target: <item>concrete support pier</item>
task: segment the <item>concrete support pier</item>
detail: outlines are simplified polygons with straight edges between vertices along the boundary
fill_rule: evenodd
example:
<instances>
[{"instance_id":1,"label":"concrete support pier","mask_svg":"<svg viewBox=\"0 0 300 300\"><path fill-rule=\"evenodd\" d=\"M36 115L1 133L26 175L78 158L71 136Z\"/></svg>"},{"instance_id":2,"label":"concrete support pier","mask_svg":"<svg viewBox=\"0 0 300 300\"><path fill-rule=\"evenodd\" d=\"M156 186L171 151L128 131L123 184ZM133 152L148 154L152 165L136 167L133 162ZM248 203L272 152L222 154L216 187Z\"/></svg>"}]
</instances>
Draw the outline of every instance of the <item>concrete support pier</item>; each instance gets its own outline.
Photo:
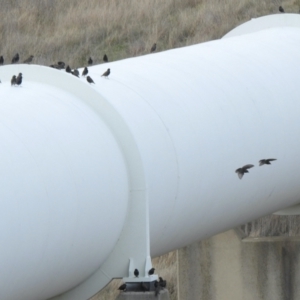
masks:
<instances>
[{"instance_id":1,"label":"concrete support pier","mask_svg":"<svg viewBox=\"0 0 300 300\"><path fill-rule=\"evenodd\" d=\"M155 296L155 292L154 291L148 292L121 292L116 299L117 300L154 300L152 299L159 300L170 300L169 293L167 289L162 289L158 295L159 296Z\"/></svg>"}]
</instances>

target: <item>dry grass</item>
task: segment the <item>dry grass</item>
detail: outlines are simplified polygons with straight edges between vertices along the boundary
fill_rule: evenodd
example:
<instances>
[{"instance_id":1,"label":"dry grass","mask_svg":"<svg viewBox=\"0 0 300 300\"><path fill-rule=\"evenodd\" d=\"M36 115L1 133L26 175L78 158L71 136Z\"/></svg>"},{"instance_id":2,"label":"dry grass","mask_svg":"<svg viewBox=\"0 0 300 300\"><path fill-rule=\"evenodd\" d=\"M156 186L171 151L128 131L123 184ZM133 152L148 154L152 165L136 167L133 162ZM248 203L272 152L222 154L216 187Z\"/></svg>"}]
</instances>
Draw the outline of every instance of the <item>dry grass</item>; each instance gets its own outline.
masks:
<instances>
[{"instance_id":1,"label":"dry grass","mask_svg":"<svg viewBox=\"0 0 300 300\"><path fill-rule=\"evenodd\" d=\"M34 63L49 65L62 59L73 67L79 67L85 65L89 56L94 58L95 63L101 63L104 53L108 54L109 60L116 60L148 53L153 43L157 42L158 51L189 45L222 37L227 31L252 18L274 13L278 13L278 6L282 4L287 12L298 12L300 0L259 0L163 0L74 0L70 1L52 0L0 0L1 6L1 15L0 24L1 42L0 55L4 55L5 63L9 63L14 53L19 52L22 61L31 54L35 56Z\"/></svg>"}]
</instances>

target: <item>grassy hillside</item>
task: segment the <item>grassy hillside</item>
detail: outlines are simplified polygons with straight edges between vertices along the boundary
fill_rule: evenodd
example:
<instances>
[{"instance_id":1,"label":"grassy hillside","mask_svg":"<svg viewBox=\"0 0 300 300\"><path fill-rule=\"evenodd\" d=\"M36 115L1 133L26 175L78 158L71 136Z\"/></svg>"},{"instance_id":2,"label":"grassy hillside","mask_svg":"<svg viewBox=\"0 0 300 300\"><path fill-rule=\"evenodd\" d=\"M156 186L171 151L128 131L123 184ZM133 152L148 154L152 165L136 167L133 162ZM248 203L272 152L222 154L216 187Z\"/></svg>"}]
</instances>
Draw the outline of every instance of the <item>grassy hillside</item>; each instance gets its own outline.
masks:
<instances>
[{"instance_id":1,"label":"grassy hillside","mask_svg":"<svg viewBox=\"0 0 300 300\"><path fill-rule=\"evenodd\" d=\"M268 1L262 0L143 0L50 0L0 0L1 6L0 31L1 36L0 55L4 55L5 63L10 63L14 54L19 52L21 61L25 60L31 54L35 56L34 63L49 65L62 60L74 67L80 67L86 64L88 57L92 56L94 63L101 63L105 52L110 61L144 54L148 53L153 43L157 42L157 51L180 47L219 38L236 26L252 18L268 14L278 13L278 6L282 5L287 12L299 12L300 0Z\"/></svg>"}]
</instances>

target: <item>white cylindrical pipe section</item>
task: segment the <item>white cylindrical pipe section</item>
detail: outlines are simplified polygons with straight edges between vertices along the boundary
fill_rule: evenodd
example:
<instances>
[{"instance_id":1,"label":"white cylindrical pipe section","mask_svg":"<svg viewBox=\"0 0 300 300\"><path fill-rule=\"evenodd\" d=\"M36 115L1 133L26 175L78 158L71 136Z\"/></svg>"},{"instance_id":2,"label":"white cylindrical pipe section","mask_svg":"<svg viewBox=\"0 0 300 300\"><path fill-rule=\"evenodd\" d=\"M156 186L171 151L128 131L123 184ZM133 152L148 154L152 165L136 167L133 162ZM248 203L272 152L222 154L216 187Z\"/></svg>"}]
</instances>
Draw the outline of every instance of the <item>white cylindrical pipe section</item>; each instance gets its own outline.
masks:
<instances>
[{"instance_id":1,"label":"white cylindrical pipe section","mask_svg":"<svg viewBox=\"0 0 300 300\"><path fill-rule=\"evenodd\" d=\"M142 181L139 186L146 188L150 211L151 255L156 256L261 216L298 203L300 199L298 179L300 167L297 158L300 146L297 139L300 133L299 120L300 106L297 81L300 64L300 28L285 27L272 29L193 46L97 66L89 68L89 74L96 83L91 87L84 78L78 79L64 72L36 66L9 66L0 68L1 94L0 126L1 140L0 154L2 158L0 198L2 202L0 236L3 247L0 253L0 262L6 272L0 275L1 298L9 300L42 300L66 291L87 279L104 261L115 245L125 221L132 182ZM240 180L234 170L249 162L256 166ZM9 79L18 72L22 72L24 79L22 87L11 87ZM278 158L271 166L257 166L260 158ZM112 70L108 80L100 76L108 67ZM129 163L134 161L138 164L134 169Z\"/></svg>"},{"instance_id":2,"label":"white cylindrical pipe section","mask_svg":"<svg viewBox=\"0 0 300 300\"><path fill-rule=\"evenodd\" d=\"M57 80L64 80L67 86L69 78L49 68L21 66L19 70L23 71L24 81L21 87L12 87L1 75L0 134L1 171L0 190L1 208L0 215L0 238L1 242L0 259L3 270L0 276L0 298L9 300L26 299L45 299L68 290L84 280L99 267L113 249L122 230L126 215L128 200L128 178L123 155L110 129L97 113L76 96L47 83L44 77L45 84L32 81L28 78L33 73L35 77L42 77L45 72L50 76L62 76ZM3 67L3 71L11 77L18 67Z\"/></svg>"},{"instance_id":3,"label":"white cylindrical pipe section","mask_svg":"<svg viewBox=\"0 0 300 300\"><path fill-rule=\"evenodd\" d=\"M299 166L296 159L299 145L297 138L300 132L298 124L300 109L297 83L300 54L298 50L300 43L300 28L274 28L259 32L169 51L94 67L90 72L96 83L94 88L119 111L135 138L142 157L149 192L150 213L151 254L155 256L183 246L263 215L271 213L300 201L300 191L298 185L298 174ZM254 168L240 180L234 171L245 164L255 164ZM278 158L271 166L257 166L260 158ZM111 67L111 78L106 80L100 77L107 67Z\"/></svg>"}]
</instances>

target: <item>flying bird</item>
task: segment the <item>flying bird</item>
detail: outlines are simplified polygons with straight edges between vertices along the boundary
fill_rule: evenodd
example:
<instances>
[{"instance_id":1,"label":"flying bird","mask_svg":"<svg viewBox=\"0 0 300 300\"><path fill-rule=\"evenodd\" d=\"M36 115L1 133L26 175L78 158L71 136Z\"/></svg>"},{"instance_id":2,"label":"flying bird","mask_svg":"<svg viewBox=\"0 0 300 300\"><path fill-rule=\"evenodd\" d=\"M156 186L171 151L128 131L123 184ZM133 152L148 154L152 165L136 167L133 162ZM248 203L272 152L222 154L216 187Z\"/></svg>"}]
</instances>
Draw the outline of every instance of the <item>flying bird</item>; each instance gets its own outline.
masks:
<instances>
[{"instance_id":1,"label":"flying bird","mask_svg":"<svg viewBox=\"0 0 300 300\"><path fill-rule=\"evenodd\" d=\"M235 172L237 173L239 178L242 179L242 178L245 173L249 173L248 170L249 169L255 166L251 164L248 164L240 168L238 168Z\"/></svg>"},{"instance_id":2,"label":"flying bird","mask_svg":"<svg viewBox=\"0 0 300 300\"><path fill-rule=\"evenodd\" d=\"M22 81L22 73L19 73L19 74L16 79L16 83L17 85L21 85Z\"/></svg>"},{"instance_id":3,"label":"flying bird","mask_svg":"<svg viewBox=\"0 0 300 300\"><path fill-rule=\"evenodd\" d=\"M85 67L82 73L82 76L86 76L88 73L88 69L89 68Z\"/></svg>"},{"instance_id":4,"label":"flying bird","mask_svg":"<svg viewBox=\"0 0 300 300\"><path fill-rule=\"evenodd\" d=\"M110 74L110 70L108 67L107 71L106 71L100 76L104 77L103 76L107 78Z\"/></svg>"},{"instance_id":5,"label":"flying bird","mask_svg":"<svg viewBox=\"0 0 300 300\"><path fill-rule=\"evenodd\" d=\"M119 290L125 291L126 289L126 283L122 284L118 289Z\"/></svg>"},{"instance_id":6,"label":"flying bird","mask_svg":"<svg viewBox=\"0 0 300 300\"><path fill-rule=\"evenodd\" d=\"M108 58L106 54L104 54L103 59L104 62L108 62Z\"/></svg>"},{"instance_id":7,"label":"flying bird","mask_svg":"<svg viewBox=\"0 0 300 300\"><path fill-rule=\"evenodd\" d=\"M92 65L93 63L93 61L91 57L89 57L88 62L89 65Z\"/></svg>"},{"instance_id":8,"label":"flying bird","mask_svg":"<svg viewBox=\"0 0 300 300\"><path fill-rule=\"evenodd\" d=\"M134 272L135 277L138 277L139 276L139 272L138 269L135 269Z\"/></svg>"},{"instance_id":9,"label":"flying bird","mask_svg":"<svg viewBox=\"0 0 300 300\"><path fill-rule=\"evenodd\" d=\"M259 162L259 166L261 166L265 164L270 165L271 163L269 162L274 161L278 159L272 159L274 158L270 159L261 159Z\"/></svg>"},{"instance_id":10,"label":"flying bird","mask_svg":"<svg viewBox=\"0 0 300 300\"><path fill-rule=\"evenodd\" d=\"M93 80L90 76L87 76L86 80L87 78L87 80L90 84L93 83L95 84Z\"/></svg>"},{"instance_id":11,"label":"flying bird","mask_svg":"<svg viewBox=\"0 0 300 300\"><path fill-rule=\"evenodd\" d=\"M279 10L282 14L283 13L285 12L282 6L279 6Z\"/></svg>"},{"instance_id":12,"label":"flying bird","mask_svg":"<svg viewBox=\"0 0 300 300\"><path fill-rule=\"evenodd\" d=\"M155 270L155 268L151 268L148 272L149 275L153 275Z\"/></svg>"},{"instance_id":13,"label":"flying bird","mask_svg":"<svg viewBox=\"0 0 300 300\"><path fill-rule=\"evenodd\" d=\"M150 50L150 53L152 53L156 51L156 43L154 43Z\"/></svg>"},{"instance_id":14,"label":"flying bird","mask_svg":"<svg viewBox=\"0 0 300 300\"><path fill-rule=\"evenodd\" d=\"M31 55L25 60L24 61L23 63L31 63L33 59L33 57L35 56Z\"/></svg>"},{"instance_id":15,"label":"flying bird","mask_svg":"<svg viewBox=\"0 0 300 300\"><path fill-rule=\"evenodd\" d=\"M3 65L4 64L4 60L3 56L0 56L0 65Z\"/></svg>"},{"instance_id":16,"label":"flying bird","mask_svg":"<svg viewBox=\"0 0 300 300\"><path fill-rule=\"evenodd\" d=\"M12 59L12 64L17 63L19 60L19 55L17 52Z\"/></svg>"},{"instance_id":17,"label":"flying bird","mask_svg":"<svg viewBox=\"0 0 300 300\"><path fill-rule=\"evenodd\" d=\"M67 73L71 73L71 69L69 65L67 65L66 69L65 69Z\"/></svg>"},{"instance_id":18,"label":"flying bird","mask_svg":"<svg viewBox=\"0 0 300 300\"><path fill-rule=\"evenodd\" d=\"M13 75L12 79L11 80L11 86L15 85L16 83L16 75Z\"/></svg>"}]
</instances>

